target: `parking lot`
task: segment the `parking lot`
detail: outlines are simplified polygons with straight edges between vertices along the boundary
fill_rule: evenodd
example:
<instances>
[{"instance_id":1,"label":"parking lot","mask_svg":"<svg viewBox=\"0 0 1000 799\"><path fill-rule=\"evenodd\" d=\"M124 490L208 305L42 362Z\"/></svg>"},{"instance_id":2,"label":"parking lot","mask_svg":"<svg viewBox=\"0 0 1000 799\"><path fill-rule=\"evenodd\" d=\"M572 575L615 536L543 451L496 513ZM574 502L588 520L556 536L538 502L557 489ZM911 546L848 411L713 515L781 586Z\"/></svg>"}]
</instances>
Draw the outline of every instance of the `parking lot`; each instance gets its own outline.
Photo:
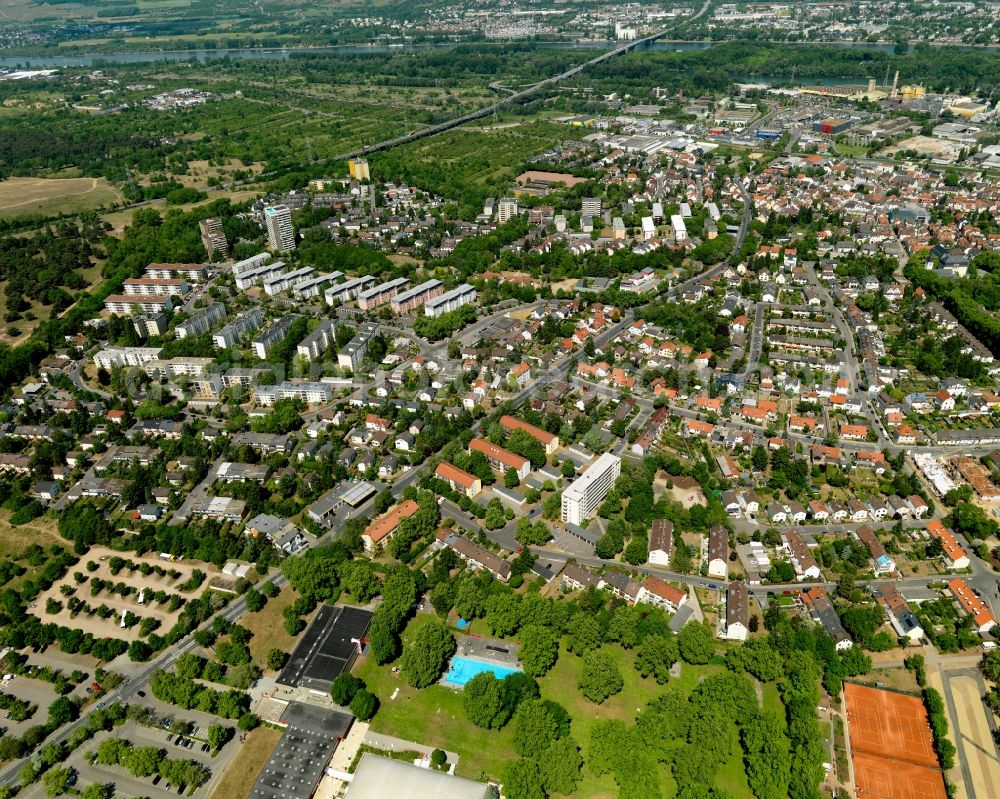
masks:
<instances>
[{"instance_id":1,"label":"parking lot","mask_svg":"<svg viewBox=\"0 0 1000 799\"><path fill-rule=\"evenodd\" d=\"M224 746L220 754L213 758L202 742L141 725L131 720L110 732L101 732L69 757L66 764L76 769L79 775L77 787L81 789L92 783L114 783L117 796L142 796L151 799L171 799L180 795L201 799L208 797L222 772L239 750L238 735ZM124 767L90 764L87 757L109 736L129 741L136 747L155 747L162 750L165 757L175 760L193 760L207 767L212 775L209 781L191 795L175 786L167 786L159 777L135 778ZM233 727L235 723L194 711L180 711L176 718L193 721L195 726L191 733L192 738L205 737L208 723L220 723ZM29 799L43 799L46 795L44 788L39 782L23 790L20 795Z\"/></svg>"},{"instance_id":2,"label":"parking lot","mask_svg":"<svg viewBox=\"0 0 1000 799\"><path fill-rule=\"evenodd\" d=\"M115 637L130 641L140 638L140 624L124 629L120 625L123 611L129 611L141 619L152 618L160 621L160 631L167 630L175 624L182 607L169 611L169 602L159 603L152 600L151 595L160 591L187 599L199 595L218 572L213 565L196 562L173 562L153 556L137 556L95 546L62 580L58 581L39 596L32 611L45 623L56 623L88 632L97 637ZM69 609L69 598L62 593L64 585L74 590L73 597L96 609L103 605L114 612L104 619L95 612L90 614L81 611L73 615ZM111 573L110 562L111 557L120 557L140 565L163 568L168 574L161 575L154 573L145 576L138 568L133 571L123 568L116 574ZM91 596L91 585L95 579L109 581L114 585L121 583L135 590L124 596L106 587L95 596ZM181 591L179 586L189 579L195 568L206 574L206 579L198 589L188 592ZM58 613L51 614L47 612L46 606L50 599L63 605ZM86 582L79 583L73 578L76 571L86 576ZM91 560L99 567L90 572L86 566ZM140 592L144 593L144 604L138 602ZM169 575L169 571L176 571L180 575L174 578Z\"/></svg>"}]
</instances>

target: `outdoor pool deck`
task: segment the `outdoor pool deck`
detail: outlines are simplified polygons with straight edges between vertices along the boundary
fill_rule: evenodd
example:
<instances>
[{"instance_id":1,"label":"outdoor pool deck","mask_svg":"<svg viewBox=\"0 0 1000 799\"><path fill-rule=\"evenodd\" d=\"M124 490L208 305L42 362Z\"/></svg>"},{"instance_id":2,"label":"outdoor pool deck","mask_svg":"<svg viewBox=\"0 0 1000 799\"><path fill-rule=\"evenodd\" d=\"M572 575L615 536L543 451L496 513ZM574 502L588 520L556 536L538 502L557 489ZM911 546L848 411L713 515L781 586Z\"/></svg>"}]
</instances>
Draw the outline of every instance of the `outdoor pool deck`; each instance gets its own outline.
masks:
<instances>
[{"instance_id":1,"label":"outdoor pool deck","mask_svg":"<svg viewBox=\"0 0 1000 799\"><path fill-rule=\"evenodd\" d=\"M457 651L449 664L449 668L440 683L446 687L461 688L476 675L485 671L492 671L498 679L503 679L510 674L521 671L518 655L519 646L512 643L493 639L464 636L459 639Z\"/></svg>"}]
</instances>

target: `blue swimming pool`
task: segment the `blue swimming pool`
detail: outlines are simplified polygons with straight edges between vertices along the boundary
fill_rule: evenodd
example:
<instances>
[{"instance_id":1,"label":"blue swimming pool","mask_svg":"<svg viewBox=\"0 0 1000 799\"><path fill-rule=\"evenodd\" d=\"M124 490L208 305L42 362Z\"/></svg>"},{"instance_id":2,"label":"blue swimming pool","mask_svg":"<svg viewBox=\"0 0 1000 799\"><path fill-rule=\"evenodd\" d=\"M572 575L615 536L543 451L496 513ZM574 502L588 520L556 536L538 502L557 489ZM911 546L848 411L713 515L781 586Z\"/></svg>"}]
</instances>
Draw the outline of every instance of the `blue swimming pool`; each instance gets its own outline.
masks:
<instances>
[{"instance_id":1,"label":"blue swimming pool","mask_svg":"<svg viewBox=\"0 0 1000 799\"><path fill-rule=\"evenodd\" d=\"M499 679L503 679L509 675L521 671L520 669L512 668L472 658L460 656L456 656L452 659L449 669L444 678L445 682L460 686L464 686L467 682L480 673L490 671Z\"/></svg>"}]
</instances>

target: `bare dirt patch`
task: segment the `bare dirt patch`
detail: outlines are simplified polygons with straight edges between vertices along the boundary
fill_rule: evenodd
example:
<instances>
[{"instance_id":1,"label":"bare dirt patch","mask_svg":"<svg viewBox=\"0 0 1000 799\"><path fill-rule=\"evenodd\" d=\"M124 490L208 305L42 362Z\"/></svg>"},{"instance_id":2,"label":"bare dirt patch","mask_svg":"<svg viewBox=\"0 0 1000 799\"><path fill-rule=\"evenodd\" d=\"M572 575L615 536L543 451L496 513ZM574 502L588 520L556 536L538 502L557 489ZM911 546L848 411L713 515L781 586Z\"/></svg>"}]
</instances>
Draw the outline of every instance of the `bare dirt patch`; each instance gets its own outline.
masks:
<instances>
[{"instance_id":1,"label":"bare dirt patch","mask_svg":"<svg viewBox=\"0 0 1000 799\"><path fill-rule=\"evenodd\" d=\"M6 556L22 552L34 543L46 548L53 545L69 546L67 542L58 534L56 522L50 518L41 517L19 526L13 526L9 523L10 511L0 510L0 555Z\"/></svg>"}]
</instances>

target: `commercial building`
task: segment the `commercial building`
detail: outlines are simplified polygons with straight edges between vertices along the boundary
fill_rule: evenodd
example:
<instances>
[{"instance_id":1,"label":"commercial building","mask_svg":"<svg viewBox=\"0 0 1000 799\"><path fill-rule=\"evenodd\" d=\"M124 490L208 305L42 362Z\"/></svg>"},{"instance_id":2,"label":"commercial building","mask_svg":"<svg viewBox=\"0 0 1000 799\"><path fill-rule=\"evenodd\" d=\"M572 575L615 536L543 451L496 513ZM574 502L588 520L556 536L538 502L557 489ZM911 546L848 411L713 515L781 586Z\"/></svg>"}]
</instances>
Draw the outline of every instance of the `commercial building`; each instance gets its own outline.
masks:
<instances>
[{"instance_id":1,"label":"commercial building","mask_svg":"<svg viewBox=\"0 0 1000 799\"><path fill-rule=\"evenodd\" d=\"M335 342L335 334L336 326L333 320L327 319L322 321L320 325L301 341L297 344L297 354L309 360L316 359Z\"/></svg>"},{"instance_id":2,"label":"commercial building","mask_svg":"<svg viewBox=\"0 0 1000 799\"><path fill-rule=\"evenodd\" d=\"M294 287L300 282L305 280L312 276L315 271L313 267L307 266L284 273L275 274L263 280L262 284L265 292L269 296L274 296Z\"/></svg>"},{"instance_id":3,"label":"commercial building","mask_svg":"<svg viewBox=\"0 0 1000 799\"><path fill-rule=\"evenodd\" d=\"M346 302L352 299L356 299L361 292L375 285L377 281L376 277L370 275L350 279L344 282L328 288L324 291L324 298L327 305Z\"/></svg>"},{"instance_id":4,"label":"commercial building","mask_svg":"<svg viewBox=\"0 0 1000 799\"><path fill-rule=\"evenodd\" d=\"M748 588L744 582L734 580L728 584L726 592L726 606L724 638L728 640L746 641L749 633L749 601Z\"/></svg>"},{"instance_id":5,"label":"commercial building","mask_svg":"<svg viewBox=\"0 0 1000 799\"><path fill-rule=\"evenodd\" d=\"M223 258L229 256L229 247L228 242L224 233L221 220L217 218L208 218L199 222L199 230L202 243L210 259L217 253Z\"/></svg>"},{"instance_id":6,"label":"commercial building","mask_svg":"<svg viewBox=\"0 0 1000 799\"><path fill-rule=\"evenodd\" d=\"M473 304L476 299L476 292L474 287L468 284L463 284L428 300L424 305L424 312L426 316L435 317L454 310L465 305Z\"/></svg>"},{"instance_id":7,"label":"commercial building","mask_svg":"<svg viewBox=\"0 0 1000 799\"><path fill-rule=\"evenodd\" d=\"M435 468L435 474L438 478L447 483L453 491L460 491L471 499L478 495L481 490L481 482L480 478L462 470L447 462L442 462Z\"/></svg>"},{"instance_id":8,"label":"commercial building","mask_svg":"<svg viewBox=\"0 0 1000 799\"><path fill-rule=\"evenodd\" d=\"M348 161L348 167L350 176L356 180L362 181L367 181L371 180L369 163L366 158L353 158Z\"/></svg>"},{"instance_id":9,"label":"commercial building","mask_svg":"<svg viewBox=\"0 0 1000 799\"><path fill-rule=\"evenodd\" d=\"M380 326L376 323L366 323L360 327L354 337L338 354L338 363L341 367L356 371L358 366L366 355L370 342L380 334Z\"/></svg>"},{"instance_id":10,"label":"commercial building","mask_svg":"<svg viewBox=\"0 0 1000 799\"><path fill-rule=\"evenodd\" d=\"M469 446L470 452L479 452L486 457L492 468L496 471L505 472L509 469L514 469L519 479L523 480L527 477L531 469L529 460L481 438L475 438L470 441Z\"/></svg>"},{"instance_id":11,"label":"commercial building","mask_svg":"<svg viewBox=\"0 0 1000 799\"><path fill-rule=\"evenodd\" d=\"M521 430L526 432L538 441L544 446L546 455L551 455L559 448L560 444L558 436L514 417L507 415L503 415L500 420L500 425L507 433L511 433L516 430Z\"/></svg>"},{"instance_id":12,"label":"commercial building","mask_svg":"<svg viewBox=\"0 0 1000 799\"><path fill-rule=\"evenodd\" d=\"M391 308L394 313L407 313L424 304L429 300L439 296L443 293L443 282L436 279L431 279L397 294L391 299Z\"/></svg>"},{"instance_id":13,"label":"commercial building","mask_svg":"<svg viewBox=\"0 0 1000 799\"><path fill-rule=\"evenodd\" d=\"M621 472L621 459L608 453L604 453L562 493L561 518L564 523L580 526L592 517Z\"/></svg>"},{"instance_id":14,"label":"commercial building","mask_svg":"<svg viewBox=\"0 0 1000 799\"><path fill-rule=\"evenodd\" d=\"M264 320L263 310L255 308L238 315L233 321L222 328L213 335L213 343L217 348L226 349L234 347L240 343L242 336L260 328Z\"/></svg>"},{"instance_id":15,"label":"commercial building","mask_svg":"<svg viewBox=\"0 0 1000 799\"><path fill-rule=\"evenodd\" d=\"M388 796L394 799L426 799L430 797L437 799L484 799L492 795L490 787L485 783L417 766L407 762L369 754L364 754L349 785L345 799L383 799Z\"/></svg>"},{"instance_id":16,"label":"commercial building","mask_svg":"<svg viewBox=\"0 0 1000 799\"><path fill-rule=\"evenodd\" d=\"M296 245L290 210L288 206L284 204L265 208L264 213L265 224L268 236L269 247L275 252L285 252L295 249Z\"/></svg>"},{"instance_id":17,"label":"commercial building","mask_svg":"<svg viewBox=\"0 0 1000 799\"><path fill-rule=\"evenodd\" d=\"M256 356L262 360L266 359L268 354L273 346L286 338L290 331L291 326L299 317L290 314L285 316L262 333L252 342L252 348Z\"/></svg>"},{"instance_id":18,"label":"commercial building","mask_svg":"<svg viewBox=\"0 0 1000 799\"><path fill-rule=\"evenodd\" d=\"M357 296L358 306L363 310L370 310L388 302L409 285L410 281L406 278L397 278L361 291Z\"/></svg>"},{"instance_id":19,"label":"commercial building","mask_svg":"<svg viewBox=\"0 0 1000 799\"><path fill-rule=\"evenodd\" d=\"M216 324L225 318L226 312L224 305L218 302L213 302L200 311L190 317L175 328L175 337L181 339L191 336L197 336L206 333Z\"/></svg>"},{"instance_id":20,"label":"commercial building","mask_svg":"<svg viewBox=\"0 0 1000 799\"><path fill-rule=\"evenodd\" d=\"M518 215L519 211L518 201L514 198L503 198L499 200L497 208L497 216L499 225L507 222Z\"/></svg>"}]
</instances>

